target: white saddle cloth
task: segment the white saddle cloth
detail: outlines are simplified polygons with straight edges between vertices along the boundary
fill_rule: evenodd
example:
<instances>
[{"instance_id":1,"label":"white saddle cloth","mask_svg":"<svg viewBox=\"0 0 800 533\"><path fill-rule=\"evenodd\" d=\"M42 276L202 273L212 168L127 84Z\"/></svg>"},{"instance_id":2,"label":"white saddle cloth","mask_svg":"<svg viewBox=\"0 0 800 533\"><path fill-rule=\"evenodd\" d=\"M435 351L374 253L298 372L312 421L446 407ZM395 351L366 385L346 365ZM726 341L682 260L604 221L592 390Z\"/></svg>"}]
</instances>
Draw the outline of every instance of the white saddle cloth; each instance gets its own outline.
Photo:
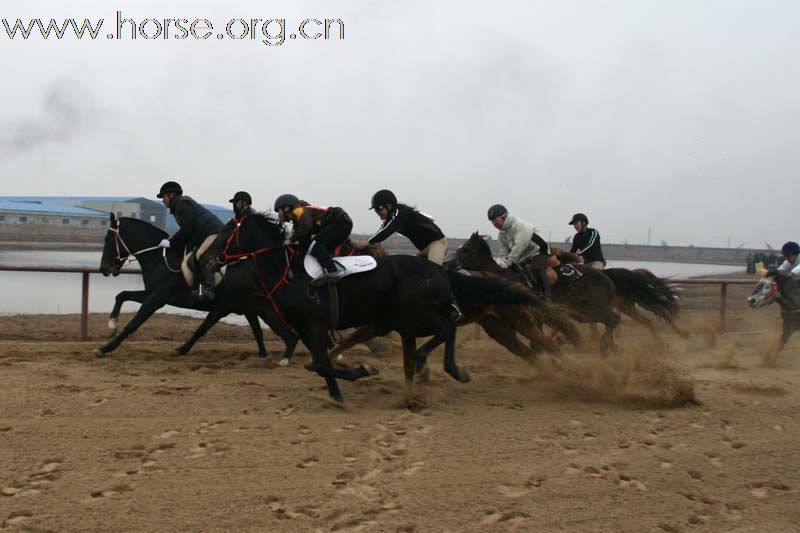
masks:
<instances>
[{"instance_id":1,"label":"white saddle cloth","mask_svg":"<svg viewBox=\"0 0 800 533\"><path fill-rule=\"evenodd\" d=\"M341 278L356 274L369 271L375 269L377 265L377 261L372 256L348 256L344 257L334 257L333 259ZM313 278L317 278L324 273L324 270L317 260L310 253L306 253L304 260L304 267L308 275Z\"/></svg>"}]
</instances>

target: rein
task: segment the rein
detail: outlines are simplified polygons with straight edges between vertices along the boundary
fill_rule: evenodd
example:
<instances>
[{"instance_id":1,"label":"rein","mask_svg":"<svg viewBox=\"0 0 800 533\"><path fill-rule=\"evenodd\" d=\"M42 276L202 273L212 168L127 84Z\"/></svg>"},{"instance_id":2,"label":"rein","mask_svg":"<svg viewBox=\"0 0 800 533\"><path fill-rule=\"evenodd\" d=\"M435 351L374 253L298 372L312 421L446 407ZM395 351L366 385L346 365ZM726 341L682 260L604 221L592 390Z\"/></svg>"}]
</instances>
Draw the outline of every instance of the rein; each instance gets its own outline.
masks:
<instances>
[{"instance_id":1,"label":"rein","mask_svg":"<svg viewBox=\"0 0 800 533\"><path fill-rule=\"evenodd\" d=\"M116 259L120 264L120 268L133 261L138 261L138 255L157 250L161 247L157 245L136 251L132 251L122 238L120 228L121 222L119 222L116 228L110 226L108 230L114 233L114 242L117 255ZM180 270L172 270L167 261L166 254L166 248L164 248L164 260L168 269L174 272L178 272ZM121 252L120 245L127 254L123 257Z\"/></svg>"}]
</instances>

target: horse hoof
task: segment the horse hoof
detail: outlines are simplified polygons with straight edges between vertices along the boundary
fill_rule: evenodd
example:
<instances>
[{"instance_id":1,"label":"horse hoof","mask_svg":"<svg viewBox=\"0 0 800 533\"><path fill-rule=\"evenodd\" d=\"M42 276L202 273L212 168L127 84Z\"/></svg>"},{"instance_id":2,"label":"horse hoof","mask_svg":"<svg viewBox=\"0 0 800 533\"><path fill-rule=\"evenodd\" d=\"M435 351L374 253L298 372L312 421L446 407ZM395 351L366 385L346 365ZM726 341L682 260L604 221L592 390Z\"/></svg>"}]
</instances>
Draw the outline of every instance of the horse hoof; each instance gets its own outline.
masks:
<instances>
[{"instance_id":1,"label":"horse hoof","mask_svg":"<svg viewBox=\"0 0 800 533\"><path fill-rule=\"evenodd\" d=\"M367 373L367 375L373 376L379 374L379 370L375 367L369 364L362 364L361 366L363 370Z\"/></svg>"},{"instance_id":2,"label":"horse hoof","mask_svg":"<svg viewBox=\"0 0 800 533\"><path fill-rule=\"evenodd\" d=\"M188 354L188 350L187 350L176 349L171 352L170 353L171 356L184 356Z\"/></svg>"},{"instance_id":3,"label":"horse hoof","mask_svg":"<svg viewBox=\"0 0 800 533\"><path fill-rule=\"evenodd\" d=\"M338 356L337 354L336 360L341 363L342 362L344 362L345 358L343 354L339 354Z\"/></svg>"},{"instance_id":4,"label":"horse hoof","mask_svg":"<svg viewBox=\"0 0 800 533\"><path fill-rule=\"evenodd\" d=\"M289 366L291 362L291 360L287 358L282 358L279 363L280 366Z\"/></svg>"},{"instance_id":5,"label":"horse hoof","mask_svg":"<svg viewBox=\"0 0 800 533\"><path fill-rule=\"evenodd\" d=\"M106 354L101 348L98 348L94 350L94 355L98 358L103 358L107 355Z\"/></svg>"},{"instance_id":6,"label":"horse hoof","mask_svg":"<svg viewBox=\"0 0 800 533\"><path fill-rule=\"evenodd\" d=\"M340 392L333 392L335 393L331 393L331 399L337 403L341 404L344 403L343 398L343 397Z\"/></svg>"},{"instance_id":7,"label":"horse hoof","mask_svg":"<svg viewBox=\"0 0 800 533\"><path fill-rule=\"evenodd\" d=\"M458 381L462 383L468 383L471 381L471 377L468 371L464 369L458 369Z\"/></svg>"},{"instance_id":8,"label":"horse hoof","mask_svg":"<svg viewBox=\"0 0 800 533\"><path fill-rule=\"evenodd\" d=\"M259 352L259 354L258 354L260 358L267 358L268 356L268 352L264 351L266 352Z\"/></svg>"}]
</instances>

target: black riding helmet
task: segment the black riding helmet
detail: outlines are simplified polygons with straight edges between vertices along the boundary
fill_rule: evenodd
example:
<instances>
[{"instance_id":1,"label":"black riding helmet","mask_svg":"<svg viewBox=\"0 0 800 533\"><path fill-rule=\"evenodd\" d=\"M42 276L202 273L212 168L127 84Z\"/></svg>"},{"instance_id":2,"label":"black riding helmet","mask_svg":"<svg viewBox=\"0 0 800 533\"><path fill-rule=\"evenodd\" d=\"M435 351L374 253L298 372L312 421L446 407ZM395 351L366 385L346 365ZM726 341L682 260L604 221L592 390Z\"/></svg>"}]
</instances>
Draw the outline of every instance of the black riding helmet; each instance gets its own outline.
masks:
<instances>
[{"instance_id":1,"label":"black riding helmet","mask_svg":"<svg viewBox=\"0 0 800 533\"><path fill-rule=\"evenodd\" d=\"M251 196L248 192L244 191L239 191L228 201L231 203L235 203L236 201L243 200L248 203L252 205L252 200Z\"/></svg>"},{"instance_id":2,"label":"black riding helmet","mask_svg":"<svg viewBox=\"0 0 800 533\"><path fill-rule=\"evenodd\" d=\"M397 205L398 201L395 195L392 191L387 189L383 189L375 193L372 197L370 211L377 207L382 206L388 204Z\"/></svg>"},{"instance_id":3,"label":"black riding helmet","mask_svg":"<svg viewBox=\"0 0 800 533\"><path fill-rule=\"evenodd\" d=\"M276 200L274 206L274 212L280 212L281 208L286 206L293 207L300 202L299 198L294 195L290 194L281 194Z\"/></svg>"},{"instance_id":4,"label":"black riding helmet","mask_svg":"<svg viewBox=\"0 0 800 533\"><path fill-rule=\"evenodd\" d=\"M588 219L586 215L582 213L577 213L575 214L574 214L571 220L568 225L573 225L575 222L580 221L584 223L587 226L589 222Z\"/></svg>"},{"instance_id":5,"label":"black riding helmet","mask_svg":"<svg viewBox=\"0 0 800 533\"><path fill-rule=\"evenodd\" d=\"M506 207L500 204L496 204L491 206L488 210L487 215L490 221L498 217L503 216L508 214L508 211Z\"/></svg>"},{"instance_id":6,"label":"black riding helmet","mask_svg":"<svg viewBox=\"0 0 800 533\"><path fill-rule=\"evenodd\" d=\"M157 198L162 198L167 193L174 193L182 196L183 192L182 187L177 182L173 181L167 181L162 185L158 194L157 193Z\"/></svg>"}]
</instances>

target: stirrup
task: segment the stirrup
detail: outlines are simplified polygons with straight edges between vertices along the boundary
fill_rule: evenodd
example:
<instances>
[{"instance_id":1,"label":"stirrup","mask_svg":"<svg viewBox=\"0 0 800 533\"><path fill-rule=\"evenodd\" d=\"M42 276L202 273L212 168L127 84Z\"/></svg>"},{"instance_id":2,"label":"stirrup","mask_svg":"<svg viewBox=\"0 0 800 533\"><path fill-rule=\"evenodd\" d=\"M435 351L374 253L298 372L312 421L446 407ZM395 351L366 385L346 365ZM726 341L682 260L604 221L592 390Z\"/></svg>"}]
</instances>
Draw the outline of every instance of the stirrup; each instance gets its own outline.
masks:
<instances>
[{"instance_id":1,"label":"stirrup","mask_svg":"<svg viewBox=\"0 0 800 533\"><path fill-rule=\"evenodd\" d=\"M325 286L330 284L337 283L341 278L341 274L337 272L326 272L310 281L310 286L315 287Z\"/></svg>"},{"instance_id":2,"label":"stirrup","mask_svg":"<svg viewBox=\"0 0 800 533\"><path fill-rule=\"evenodd\" d=\"M459 306L456 303L452 302L449 305L450 310L449 313L449 317L455 322L457 322L463 318L463 313Z\"/></svg>"}]
</instances>

